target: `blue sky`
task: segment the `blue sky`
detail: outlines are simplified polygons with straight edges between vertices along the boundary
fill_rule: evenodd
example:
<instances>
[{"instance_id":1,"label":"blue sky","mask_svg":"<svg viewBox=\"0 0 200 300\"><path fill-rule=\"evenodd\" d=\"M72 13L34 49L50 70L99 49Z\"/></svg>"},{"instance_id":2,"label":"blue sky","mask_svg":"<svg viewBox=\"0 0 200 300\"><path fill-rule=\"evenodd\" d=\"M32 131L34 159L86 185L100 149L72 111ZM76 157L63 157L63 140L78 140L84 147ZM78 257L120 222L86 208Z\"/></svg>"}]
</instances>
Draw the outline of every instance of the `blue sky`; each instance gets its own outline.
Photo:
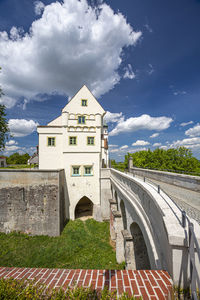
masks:
<instances>
[{"instance_id":1,"label":"blue sky","mask_svg":"<svg viewBox=\"0 0 200 300\"><path fill-rule=\"evenodd\" d=\"M36 128L37 124L44 125L57 116L73 94L85 83L95 95L97 99L108 113L106 117L109 129L110 156L118 161L122 160L126 151L133 152L143 149L160 147L166 149L172 147L184 146L190 148L196 157L200 158L200 51L199 29L200 25L200 1L194 0L171 0L167 1L143 0L80 1L76 0L55 1L47 0L42 1L20 0L0 0L0 64L2 68L0 76L0 83L5 95L0 101L7 106L7 115L11 132L14 136L7 143L4 154L8 155L16 151L33 153L38 142Z\"/></svg>"}]
</instances>

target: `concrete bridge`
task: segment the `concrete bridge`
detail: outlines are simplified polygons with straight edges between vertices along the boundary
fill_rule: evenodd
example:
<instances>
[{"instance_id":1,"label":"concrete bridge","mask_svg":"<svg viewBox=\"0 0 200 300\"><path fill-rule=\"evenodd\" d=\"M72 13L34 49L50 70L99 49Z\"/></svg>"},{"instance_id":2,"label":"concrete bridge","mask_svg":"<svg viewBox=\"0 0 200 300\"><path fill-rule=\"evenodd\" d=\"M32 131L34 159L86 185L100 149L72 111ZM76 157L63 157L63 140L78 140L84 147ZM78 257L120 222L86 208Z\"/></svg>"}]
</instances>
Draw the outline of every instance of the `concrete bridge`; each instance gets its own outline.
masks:
<instances>
[{"instance_id":1,"label":"concrete bridge","mask_svg":"<svg viewBox=\"0 0 200 300\"><path fill-rule=\"evenodd\" d=\"M189 252L189 232L183 221L182 211L170 197L161 190L157 190L154 185L144 181L144 179L133 177L133 174L126 174L110 168L110 175L111 192L112 196L110 200L110 217L111 237L116 243L116 256L118 262L126 261L126 269L158 269L167 270L171 276L175 285L185 287L189 286L191 279ZM196 221L192 220L195 234L200 243L200 227ZM196 257L196 270L200 276L200 266L197 253L195 253Z\"/></svg>"}]
</instances>

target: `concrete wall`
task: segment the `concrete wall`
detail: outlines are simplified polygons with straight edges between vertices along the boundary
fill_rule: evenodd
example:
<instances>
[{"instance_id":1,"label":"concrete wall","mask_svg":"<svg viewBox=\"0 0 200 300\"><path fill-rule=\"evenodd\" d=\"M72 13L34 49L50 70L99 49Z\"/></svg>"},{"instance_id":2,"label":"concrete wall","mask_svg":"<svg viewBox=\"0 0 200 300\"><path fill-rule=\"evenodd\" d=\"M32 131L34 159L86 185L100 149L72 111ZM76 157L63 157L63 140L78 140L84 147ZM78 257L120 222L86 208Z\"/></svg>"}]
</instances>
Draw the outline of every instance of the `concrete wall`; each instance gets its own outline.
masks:
<instances>
[{"instance_id":1,"label":"concrete wall","mask_svg":"<svg viewBox=\"0 0 200 300\"><path fill-rule=\"evenodd\" d=\"M112 197L111 191L110 176L110 169L104 168L102 168L101 171L100 183L101 187L101 194L100 198L101 206L101 216L103 220L109 220L110 218L110 208L109 199L113 198Z\"/></svg>"},{"instance_id":2,"label":"concrete wall","mask_svg":"<svg viewBox=\"0 0 200 300\"><path fill-rule=\"evenodd\" d=\"M131 167L128 171L136 175L141 176L160 181L170 184L189 189L191 190L200 192L200 177L198 176L185 175L161 171L151 170L139 168Z\"/></svg>"},{"instance_id":3,"label":"concrete wall","mask_svg":"<svg viewBox=\"0 0 200 300\"><path fill-rule=\"evenodd\" d=\"M67 218L69 217L67 198L67 190L64 170L17 170L0 170L0 231L3 232L19 231L33 234L34 235L44 235L55 236L60 235Z\"/></svg>"}]
</instances>

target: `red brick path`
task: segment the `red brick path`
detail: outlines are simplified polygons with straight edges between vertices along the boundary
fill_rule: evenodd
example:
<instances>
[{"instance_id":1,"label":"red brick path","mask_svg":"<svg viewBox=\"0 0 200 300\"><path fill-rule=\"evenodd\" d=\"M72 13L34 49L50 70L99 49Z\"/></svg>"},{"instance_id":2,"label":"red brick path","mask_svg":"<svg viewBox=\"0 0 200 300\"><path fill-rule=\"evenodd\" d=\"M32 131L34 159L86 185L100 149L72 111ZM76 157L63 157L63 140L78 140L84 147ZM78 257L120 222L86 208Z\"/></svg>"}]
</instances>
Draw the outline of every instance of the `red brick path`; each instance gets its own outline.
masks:
<instances>
[{"instance_id":1,"label":"red brick path","mask_svg":"<svg viewBox=\"0 0 200 300\"><path fill-rule=\"evenodd\" d=\"M74 285L86 287L92 286L95 289L102 289L105 287L112 291L117 290L118 295L126 291L130 295L141 296L145 299L171 299L172 289L172 281L169 275L166 271L156 270L134 270L136 271L128 270L83 270L75 269L77 270L59 269L25 268L16 268L0 267L0 278L7 278L11 277L17 279L35 279L39 282L41 282L51 288L58 287L66 288L68 286L72 287Z\"/></svg>"}]
</instances>

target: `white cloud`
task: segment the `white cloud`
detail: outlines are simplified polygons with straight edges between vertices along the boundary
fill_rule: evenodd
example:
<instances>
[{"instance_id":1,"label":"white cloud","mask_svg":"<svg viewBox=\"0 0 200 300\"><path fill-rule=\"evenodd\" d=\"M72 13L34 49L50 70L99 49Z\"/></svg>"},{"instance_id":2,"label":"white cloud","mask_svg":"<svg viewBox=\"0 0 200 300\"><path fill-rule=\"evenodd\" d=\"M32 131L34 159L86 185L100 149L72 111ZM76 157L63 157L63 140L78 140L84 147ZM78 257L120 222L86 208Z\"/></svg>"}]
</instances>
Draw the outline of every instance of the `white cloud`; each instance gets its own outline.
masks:
<instances>
[{"instance_id":1,"label":"white cloud","mask_svg":"<svg viewBox=\"0 0 200 300\"><path fill-rule=\"evenodd\" d=\"M11 135L15 136L16 137L21 137L26 136L30 134L36 130L38 123L32 120L18 119L10 119L8 123L8 127L9 125Z\"/></svg>"},{"instance_id":2,"label":"white cloud","mask_svg":"<svg viewBox=\"0 0 200 300\"><path fill-rule=\"evenodd\" d=\"M170 146L171 147L179 147L183 146L187 148L192 148L199 147L200 141L200 137L194 137L192 138L188 138L181 140L174 141Z\"/></svg>"},{"instance_id":3,"label":"white cloud","mask_svg":"<svg viewBox=\"0 0 200 300\"><path fill-rule=\"evenodd\" d=\"M3 95L0 99L0 104L4 105L8 108L11 108L16 104L17 100L11 97L10 97Z\"/></svg>"},{"instance_id":4,"label":"white cloud","mask_svg":"<svg viewBox=\"0 0 200 300\"><path fill-rule=\"evenodd\" d=\"M132 146L145 146L151 144L147 141L142 140L138 140L134 143L132 143Z\"/></svg>"},{"instance_id":5,"label":"white cloud","mask_svg":"<svg viewBox=\"0 0 200 300\"><path fill-rule=\"evenodd\" d=\"M10 145L12 146L5 146L4 156L5 155L10 155L11 153L9 152L14 152L19 150L20 148L21 147L14 145Z\"/></svg>"},{"instance_id":6,"label":"white cloud","mask_svg":"<svg viewBox=\"0 0 200 300\"><path fill-rule=\"evenodd\" d=\"M149 68L149 70L147 70L147 72L150 76L154 71L154 69L152 65L153 64L148 64Z\"/></svg>"},{"instance_id":7,"label":"white cloud","mask_svg":"<svg viewBox=\"0 0 200 300\"><path fill-rule=\"evenodd\" d=\"M153 147L159 147L163 144L159 143L155 143L154 142Z\"/></svg>"},{"instance_id":8,"label":"white cloud","mask_svg":"<svg viewBox=\"0 0 200 300\"><path fill-rule=\"evenodd\" d=\"M118 145L112 144L107 145L110 147L108 148L114 148L118 147Z\"/></svg>"},{"instance_id":9,"label":"white cloud","mask_svg":"<svg viewBox=\"0 0 200 300\"><path fill-rule=\"evenodd\" d=\"M129 151L127 152L132 153L140 151L145 151L148 149L145 147L141 147L139 148L129 149Z\"/></svg>"},{"instance_id":10,"label":"white cloud","mask_svg":"<svg viewBox=\"0 0 200 300\"><path fill-rule=\"evenodd\" d=\"M72 96L85 83L97 97L107 92L115 86L120 80L118 69L122 62L123 57L122 54L125 47L136 45L142 33L134 31L124 16L120 13L114 13L110 6L104 3L100 4L99 8L89 6L86 0L65 0L62 2L54 2L44 7L43 13L41 17L33 22L28 33L23 33L15 27L9 35L6 31L0 32L0 60L2 69L1 76L1 84L7 97L13 100L12 105L22 97L30 101L40 97L41 94L59 94L68 96Z\"/></svg>"},{"instance_id":11,"label":"white cloud","mask_svg":"<svg viewBox=\"0 0 200 300\"><path fill-rule=\"evenodd\" d=\"M26 100L25 98L22 106L23 111L24 110L26 110L26 106L28 102L27 98Z\"/></svg>"},{"instance_id":12,"label":"white cloud","mask_svg":"<svg viewBox=\"0 0 200 300\"><path fill-rule=\"evenodd\" d=\"M107 111L104 117L104 119L107 123L112 122L112 123L117 122L122 118L122 112L118 113L112 113L108 111Z\"/></svg>"},{"instance_id":13,"label":"white cloud","mask_svg":"<svg viewBox=\"0 0 200 300\"><path fill-rule=\"evenodd\" d=\"M10 140L6 142L6 146L17 145L19 143L14 140Z\"/></svg>"},{"instance_id":14,"label":"white cloud","mask_svg":"<svg viewBox=\"0 0 200 300\"><path fill-rule=\"evenodd\" d=\"M185 130L185 134L191 137L193 137L200 136L200 124L199 124L195 125L195 126L191 128L186 131Z\"/></svg>"},{"instance_id":15,"label":"white cloud","mask_svg":"<svg viewBox=\"0 0 200 300\"><path fill-rule=\"evenodd\" d=\"M128 148L128 145L124 145L120 147L120 150L123 150Z\"/></svg>"},{"instance_id":16,"label":"white cloud","mask_svg":"<svg viewBox=\"0 0 200 300\"><path fill-rule=\"evenodd\" d=\"M125 69L125 72L123 76L123 78L134 79L135 78L135 74L134 73L131 65L129 63L127 67L125 67L124 71Z\"/></svg>"},{"instance_id":17,"label":"white cloud","mask_svg":"<svg viewBox=\"0 0 200 300\"><path fill-rule=\"evenodd\" d=\"M108 152L112 153L116 153L119 152L119 149L112 149Z\"/></svg>"},{"instance_id":18,"label":"white cloud","mask_svg":"<svg viewBox=\"0 0 200 300\"><path fill-rule=\"evenodd\" d=\"M35 1L34 3L35 7L34 10L35 8L35 13L36 15L40 15L44 9L45 7L44 3L40 1Z\"/></svg>"},{"instance_id":19,"label":"white cloud","mask_svg":"<svg viewBox=\"0 0 200 300\"><path fill-rule=\"evenodd\" d=\"M152 33L153 31L153 30L149 25L147 22L144 26L147 30L148 32Z\"/></svg>"},{"instance_id":20,"label":"white cloud","mask_svg":"<svg viewBox=\"0 0 200 300\"><path fill-rule=\"evenodd\" d=\"M159 136L159 133L155 133L151 135L150 138L155 138Z\"/></svg>"},{"instance_id":21,"label":"white cloud","mask_svg":"<svg viewBox=\"0 0 200 300\"><path fill-rule=\"evenodd\" d=\"M185 126L195 123L192 121L188 121L190 122L184 122L180 124L180 126L185 127Z\"/></svg>"},{"instance_id":22,"label":"white cloud","mask_svg":"<svg viewBox=\"0 0 200 300\"><path fill-rule=\"evenodd\" d=\"M176 96L180 95L184 95L188 93L186 91L182 91L178 90L176 91L175 91L172 93Z\"/></svg>"},{"instance_id":23,"label":"white cloud","mask_svg":"<svg viewBox=\"0 0 200 300\"><path fill-rule=\"evenodd\" d=\"M114 136L117 135L122 132L131 132L141 130L156 130L160 131L168 128L173 120L171 118L163 116L161 117L152 117L148 115L144 114L139 117L134 117L136 118L131 117L126 120L122 119L123 120L119 121L115 128L109 133L110 136Z\"/></svg>"},{"instance_id":24,"label":"white cloud","mask_svg":"<svg viewBox=\"0 0 200 300\"><path fill-rule=\"evenodd\" d=\"M160 147L160 149L167 150L168 148L169 147L164 145Z\"/></svg>"}]
</instances>

